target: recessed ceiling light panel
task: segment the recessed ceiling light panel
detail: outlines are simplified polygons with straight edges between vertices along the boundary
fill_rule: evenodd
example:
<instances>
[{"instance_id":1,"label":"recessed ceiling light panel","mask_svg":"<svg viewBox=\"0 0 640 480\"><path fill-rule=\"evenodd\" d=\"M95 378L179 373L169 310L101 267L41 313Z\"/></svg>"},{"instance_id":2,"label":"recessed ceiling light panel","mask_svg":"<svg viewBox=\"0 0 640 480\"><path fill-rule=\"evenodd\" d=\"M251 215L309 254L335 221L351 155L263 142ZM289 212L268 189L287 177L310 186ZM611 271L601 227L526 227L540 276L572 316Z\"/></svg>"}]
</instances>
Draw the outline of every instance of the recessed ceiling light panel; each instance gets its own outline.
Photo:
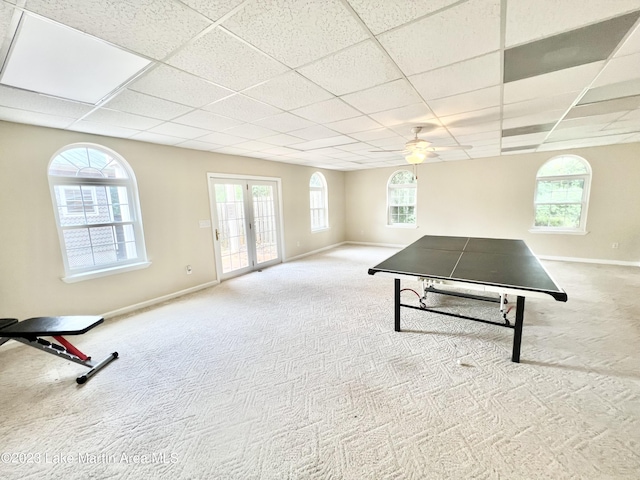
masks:
<instances>
[{"instance_id":1,"label":"recessed ceiling light panel","mask_svg":"<svg viewBox=\"0 0 640 480\"><path fill-rule=\"evenodd\" d=\"M0 80L1 84L72 100L94 104L111 92L149 64L149 60L130 53L76 30L25 13L23 17Z\"/></svg>"}]
</instances>

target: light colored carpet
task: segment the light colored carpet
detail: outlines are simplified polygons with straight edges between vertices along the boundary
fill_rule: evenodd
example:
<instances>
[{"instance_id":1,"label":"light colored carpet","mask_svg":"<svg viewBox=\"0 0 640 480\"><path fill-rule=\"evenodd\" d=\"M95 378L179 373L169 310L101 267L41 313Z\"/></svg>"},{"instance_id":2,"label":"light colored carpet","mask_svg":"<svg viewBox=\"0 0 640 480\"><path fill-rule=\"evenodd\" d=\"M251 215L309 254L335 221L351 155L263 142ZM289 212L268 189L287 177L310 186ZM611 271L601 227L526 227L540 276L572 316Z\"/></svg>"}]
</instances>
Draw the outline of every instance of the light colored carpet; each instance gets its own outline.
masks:
<instances>
[{"instance_id":1,"label":"light colored carpet","mask_svg":"<svg viewBox=\"0 0 640 480\"><path fill-rule=\"evenodd\" d=\"M402 333L393 332L393 277L367 274L367 269L395 252L390 248L346 246L237 278L210 289L106 323L76 340L79 348L100 358L117 349L121 356L82 388L73 381L85 368L12 342L0 347L2 421L0 427L0 453L21 454L0 465L1 479L149 479L153 478L194 479L637 479L640 475L640 277L638 268L549 262L545 265L569 294L568 304L542 299L527 299L521 365L510 362L512 330L405 309Z\"/></svg>"}]
</instances>

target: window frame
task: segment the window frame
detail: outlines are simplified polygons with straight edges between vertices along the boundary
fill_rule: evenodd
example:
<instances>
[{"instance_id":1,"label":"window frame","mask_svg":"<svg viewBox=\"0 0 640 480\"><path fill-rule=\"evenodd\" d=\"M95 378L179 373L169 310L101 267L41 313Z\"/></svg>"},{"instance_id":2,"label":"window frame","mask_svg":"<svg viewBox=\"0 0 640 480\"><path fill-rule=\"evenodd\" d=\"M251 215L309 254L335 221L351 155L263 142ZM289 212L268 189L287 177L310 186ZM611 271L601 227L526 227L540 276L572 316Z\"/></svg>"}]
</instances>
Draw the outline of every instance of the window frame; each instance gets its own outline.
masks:
<instances>
[{"instance_id":1,"label":"window frame","mask_svg":"<svg viewBox=\"0 0 640 480\"><path fill-rule=\"evenodd\" d=\"M136 177L132 169L123 157L112 150L101 145L89 143L76 143L67 145L61 148L51 157L47 169L47 173L61 252L65 271L65 276L61 278L66 284L139 269L146 268L151 264L147 257ZM69 258L69 252L65 240L65 232L91 228L112 227L116 226L131 226L134 238L133 242L137 254L135 258L127 259L103 264L78 267L72 267ZM63 193L68 188L90 188L92 192L92 198L97 199L97 188L124 187L126 191L128 205L131 218L127 220L91 223L87 222L76 225L62 225L60 210L66 211L67 206L64 200L59 204L56 195L56 187L60 188ZM84 148L98 151L114 159L126 173L127 178L111 178L56 175L51 174L51 168L57 158L66 151ZM98 210L97 200L94 204L94 211ZM86 211L78 215L86 215Z\"/></svg>"},{"instance_id":2,"label":"window frame","mask_svg":"<svg viewBox=\"0 0 640 480\"><path fill-rule=\"evenodd\" d=\"M591 166L587 160L577 155L569 154L565 154L552 157L543 163L539 168L536 174L533 202L533 225L529 231L533 233L545 233L574 234L583 235L588 233L586 229L592 174ZM538 205L581 205L580 221L578 227L573 228L569 227L535 226L537 209ZM582 199L578 202L539 202L537 201L540 184L543 181L562 181L583 180ZM579 161L586 169L587 173L557 175L549 176L540 176L540 172L547 164L562 158L570 158Z\"/></svg>"},{"instance_id":3,"label":"window frame","mask_svg":"<svg viewBox=\"0 0 640 480\"><path fill-rule=\"evenodd\" d=\"M316 171L309 177L310 225L310 229L312 233L324 231L329 229L328 194L328 190L326 178L321 172ZM320 192L322 207L313 207L313 203L311 199L313 192ZM314 212L319 210L320 216L323 221L322 225L314 227ZM321 185L320 187L312 186L311 183L315 175L320 179Z\"/></svg>"},{"instance_id":4,"label":"window frame","mask_svg":"<svg viewBox=\"0 0 640 480\"><path fill-rule=\"evenodd\" d=\"M417 228L418 224L417 219L418 218L417 213L418 212L417 205L417 179L414 173L409 170L401 169L393 172L389 177L387 183L387 205L386 212L387 220L386 222L388 227L395 228ZM413 205L406 205L413 207L414 223L394 223L392 220L391 204L392 190L401 189L405 189L407 188L411 188L415 190L414 201ZM414 181L408 184L401 184L393 185L392 181L395 176L402 172L406 172L410 174Z\"/></svg>"}]
</instances>

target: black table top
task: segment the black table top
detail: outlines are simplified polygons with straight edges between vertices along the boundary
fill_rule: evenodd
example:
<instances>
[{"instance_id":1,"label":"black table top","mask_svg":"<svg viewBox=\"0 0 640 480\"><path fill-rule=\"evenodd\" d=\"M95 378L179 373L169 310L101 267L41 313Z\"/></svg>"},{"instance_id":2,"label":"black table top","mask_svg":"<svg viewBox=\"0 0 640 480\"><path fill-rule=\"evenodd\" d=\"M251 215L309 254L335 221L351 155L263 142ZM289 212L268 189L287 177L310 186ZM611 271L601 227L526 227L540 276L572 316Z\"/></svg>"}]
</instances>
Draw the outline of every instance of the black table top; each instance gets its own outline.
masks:
<instances>
[{"instance_id":1,"label":"black table top","mask_svg":"<svg viewBox=\"0 0 640 480\"><path fill-rule=\"evenodd\" d=\"M4 337L47 336L77 335L85 333L105 320L99 316L58 316L56 317L35 317L19 322L13 323L0 329L0 337Z\"/></svg>"},{"instance_id":2,"label":"black table top","mask_svg":"<svg viewBox=\"0 0 640 480\"><path fill-rule=\"evenodd\" d=\"M423 237L369 270L370 275L380 272L487 285L530 291L535 291L549 294L559 301L567 301L567 295L555 282L546 271L538 259L523 240L442 236L423 236Z\"/></svg>"}]
</instances>

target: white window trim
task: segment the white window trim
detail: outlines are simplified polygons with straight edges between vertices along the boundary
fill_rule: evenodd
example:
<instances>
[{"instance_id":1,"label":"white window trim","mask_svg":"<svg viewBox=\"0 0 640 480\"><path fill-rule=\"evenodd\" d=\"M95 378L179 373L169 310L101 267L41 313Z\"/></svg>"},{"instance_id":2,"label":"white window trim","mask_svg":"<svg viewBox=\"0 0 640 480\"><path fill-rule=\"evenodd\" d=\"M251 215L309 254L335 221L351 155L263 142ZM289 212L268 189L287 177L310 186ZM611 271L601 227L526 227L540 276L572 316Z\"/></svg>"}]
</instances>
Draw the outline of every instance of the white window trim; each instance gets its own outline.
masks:
<instances>
[{"instance_id":1,"label":"white window trim","mask_svg":"<svg viewBox=\"0 0 640 480\"><path fill-rule=\"evenodd\" d=\"M559 155L548 160L538 169L538 173L543 168L545 164L561 157L572 157L577 158L587 167L588 173L584 174L548 176L538 176L536 173L533 207L533 221L534 225L528 231L532 233L542 233L579 235L585 235L589 233L586 229L592 172L590 165L585 159L576 155ZM538 194L539 180L567 180L569 179L583 179L584 183L581 202L579 202L582 206L580 220L580 225L576 228L551 227L547 226L535 226L536 206L550 203L537 203L536 200ZM571 203L578 204L578 202L564 202L566 204Z\"/></svg>"},{"instance_id":2,"label":"white window trim","mask_svg":"<svg viewBox=\"0 0 640 480\"><path fill-rule=\"evenodd\" d=\"M138 194L137 183L134 172L128 164L122 157L112 150L97 144L85 143L68 144L56 152L51 158L47 171L61 250L65 271L65 275L60 279L66 283L72 283L112 275L119 273L146 268L152 264L148 261ZM70 269L68 254L64 238L65 228L61 225L59 207L65 205L58 205L55 192L55 186L93 186L122 186L127 188L129 198L132 220L121 224L126 225L132 225L135 233L138 257L127 261L98 266ZM50 175L49 170L54 159L64 151L76 148L87 148L102 151L115 158L126 171L129 178L123 179L115 179ZM98 224L89 226L101 226Z\"/></svg>"},{"instance_id":3,"label":"white window trim","mask_svg":"<svg viewBox=\"0 0 640 480\"><path fill-rule=\"evenodd\" d=\"M418 221L417 223L418 216L417 193L417 181L410 184L391 185L391 181L396 174L405 171L412 173L405 169L401 169L393 172L390 176L387 182L387 186L386 217L387 217L386 226L390 228L395 228L414 229L418 228ZM408 186L416 189L416 201L414 205L414 211L415 223L408 224L406 223L392 223L391 217L390 192L391 188L407 188Z\"/></svg>"}]
</instances>

